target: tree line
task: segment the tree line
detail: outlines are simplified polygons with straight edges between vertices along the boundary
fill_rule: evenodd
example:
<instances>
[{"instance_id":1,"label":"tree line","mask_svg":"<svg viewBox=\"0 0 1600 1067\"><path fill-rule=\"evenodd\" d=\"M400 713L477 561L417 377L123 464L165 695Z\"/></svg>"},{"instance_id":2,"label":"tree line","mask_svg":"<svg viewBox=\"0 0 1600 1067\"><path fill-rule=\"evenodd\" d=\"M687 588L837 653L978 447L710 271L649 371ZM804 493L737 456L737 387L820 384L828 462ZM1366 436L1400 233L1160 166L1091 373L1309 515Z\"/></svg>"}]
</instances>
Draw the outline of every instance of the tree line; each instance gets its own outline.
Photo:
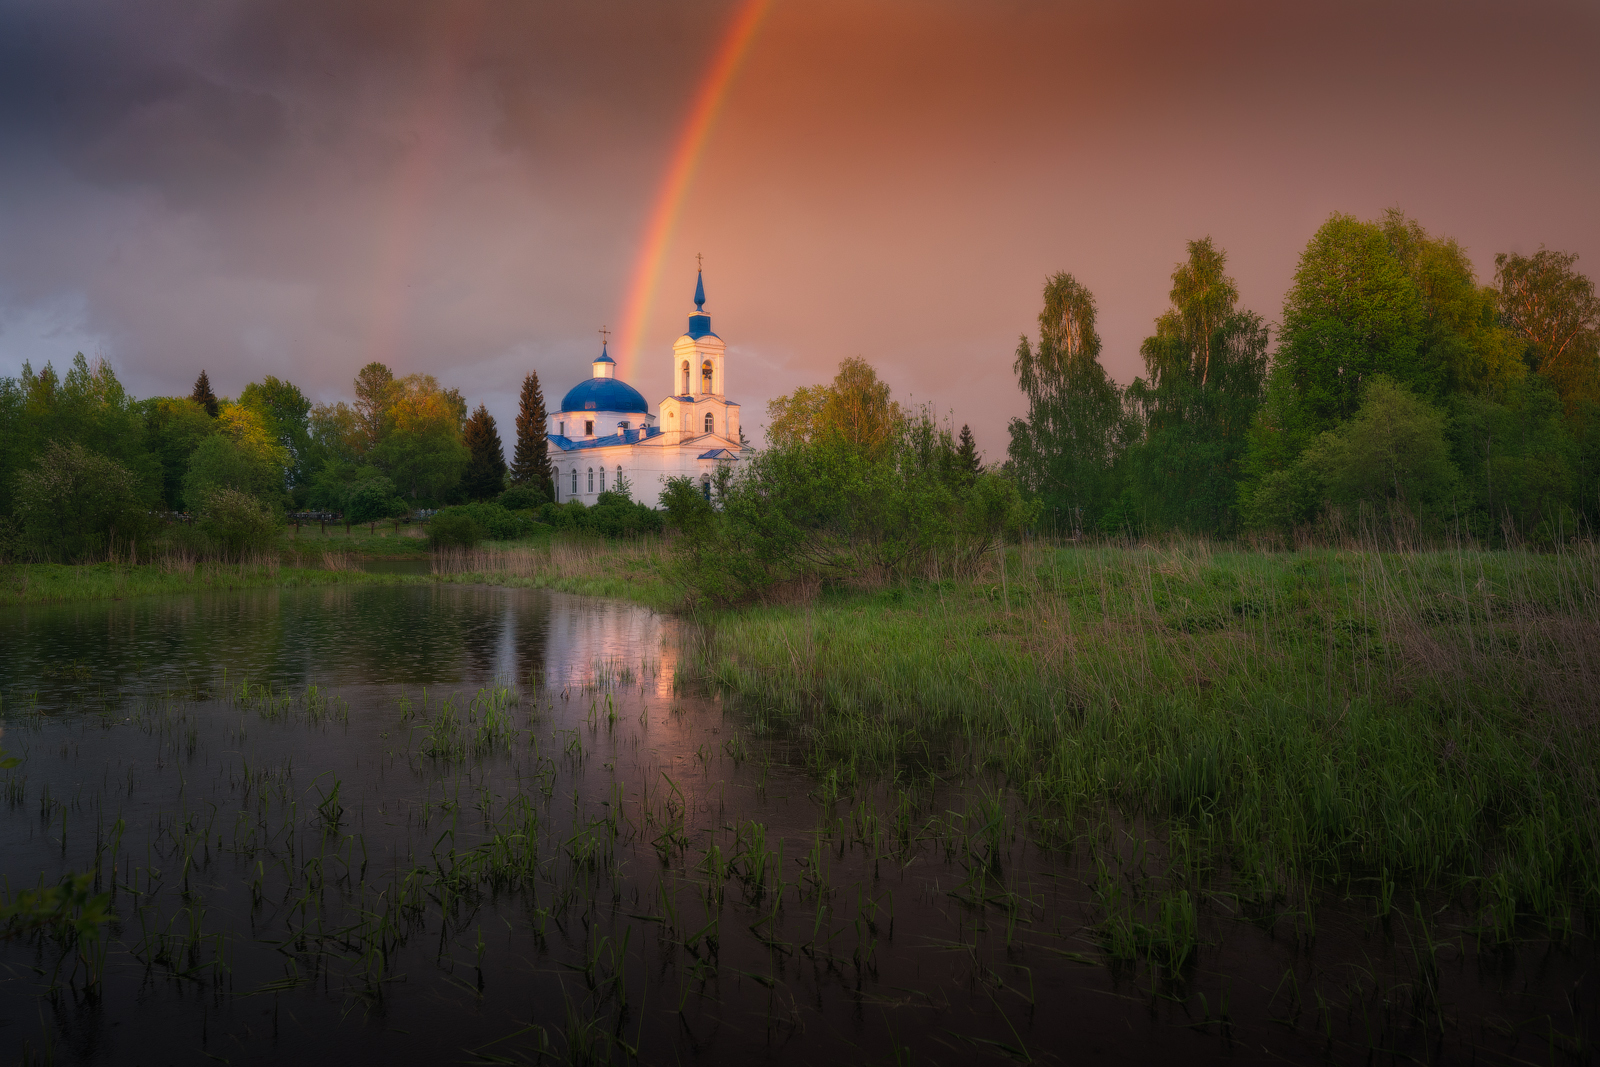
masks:
<instances>
[{"instance_id":1,"label":"tree line","mask_svg":"<svg viewBox=\"0 0 1600 1067\"><path fill-rule=\"evenodd\" d=\"M553 498L552 473L546 453L544 400L537 374L528 374L522 386L512 463L507 464L495 420L481 403L471 412L462 394L424 373L398 377L384 363L368 363L353 379L353 399L314 405L296 385L269 375L245 386L237 398L217 397L203 368L190 395L135 399L126 392L106 360L89 361L79 352L63 376L51 364L0 379L0 556L78 561L134 552L158 530L162 511L192 517L215 548L234 551L274 538L290 512L309 510L336 513L348 522L366 523L427 509L487 501L517 512L537 509Z\"/></svg>"},{"instance_id":2,"label":"tree line","mask_svg":"<svg viewBox=\"0 0 1600 1067\"><path fill-rule=\"evenodd\" d=\"M1493 282L1480 283L1463 248L1393 209L1374 221L1336 213L1309 239L1275 326L1240 306L1237 286L1226 272L1226 254L1208 238L1192 241L1172 274L1169 304L1140 348L1145 373L1121 388L1102 367L1094 295L1067 272L1047 279L1037 338L1021 337L1013 366L1028 405L1026 416L1012 421L1005 469L1041 509L1041 520L1068 534L1178 531L1225 536L1254 533L1276 539L1362 527L1401 537L1434 537L1453 530L1489 543L1554 541L1600 520L1600 299L1572 253L1497 254Z\"/></svg>"}]
</instances>

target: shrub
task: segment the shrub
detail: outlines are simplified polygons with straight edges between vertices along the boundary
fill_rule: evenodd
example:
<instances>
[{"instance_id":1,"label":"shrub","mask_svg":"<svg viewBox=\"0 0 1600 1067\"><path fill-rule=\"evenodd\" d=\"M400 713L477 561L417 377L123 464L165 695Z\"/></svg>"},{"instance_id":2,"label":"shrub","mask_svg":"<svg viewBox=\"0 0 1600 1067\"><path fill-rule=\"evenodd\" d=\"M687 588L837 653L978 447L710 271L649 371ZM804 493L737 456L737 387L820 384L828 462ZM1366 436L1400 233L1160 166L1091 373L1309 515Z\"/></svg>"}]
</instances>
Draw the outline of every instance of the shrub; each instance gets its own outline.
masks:
<instances>
[{"instance_id":1,"label":"shrub","mask_svg":"<svg viewBox=\"0 0 1600 1067\"><path fill-rule=\"evenodd\" d=\"M405 501L395 495L392 483L386 478L379 477L362 481L350 491L345 508L346 519L353 524L367 523L404 515L408 509Z\"/></svg>"},{"instance_id":2,"label":"shrub","mask_svg":"<svg viewBox=\"0 0 1600 1067\"><path fill-rule=\"evenodd\" d=\"M469 548L475 546L488 535L486 529L476 521L467 507L452 507L441 510L429 521L428 537L431 548L458 547Z\"/></svg>"},{"instance_id":3,"label":"shrub","mask_svg":"<svg viewBox=\"0 0 1600 1067\"><path fill-rule=\"evenodd\" d=\"M275 545L282 527L281 521L273 510L251 495L236 489L221 488L210 491L200 508L198 526L225 556L241 559L247 552L268 550Z\"/></svg>"},{"instance_id":4,"label":"shrub","mask_svg":"<svg viewBox=\"0 0 1600 1067\"><path fill-rule=\"evenodd\" d=\"M22 553L70 562L99 558L120 546L136 543L147 535L151 522L143 500L144 488L135 474L123 464L73 443L65 445L52 441L34 467L18 474L15 490L16 515L21 528L16 544Z\"/></svg>"},{"instance_id":5,"label":"shrub","mask_svg":"<svg viewBox=\"0 0 1600 1067\"><path fill-rule=\"evenodd\" d=\"M522 485L513 487L500 494L497 503L509 511L537 511L551 500L545 491L530 485Z\"/></svg>"}]
</instances>

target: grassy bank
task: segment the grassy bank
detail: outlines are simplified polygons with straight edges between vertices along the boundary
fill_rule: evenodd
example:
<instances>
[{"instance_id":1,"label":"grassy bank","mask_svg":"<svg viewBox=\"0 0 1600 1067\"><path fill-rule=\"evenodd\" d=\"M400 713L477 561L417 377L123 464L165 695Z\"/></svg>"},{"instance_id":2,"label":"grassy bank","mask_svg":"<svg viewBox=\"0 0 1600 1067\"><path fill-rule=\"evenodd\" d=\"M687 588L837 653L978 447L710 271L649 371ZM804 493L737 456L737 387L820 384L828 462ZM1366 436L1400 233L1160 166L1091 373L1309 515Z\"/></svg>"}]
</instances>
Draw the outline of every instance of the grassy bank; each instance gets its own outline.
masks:
<instances>
[{"instance_id":1,"label":"grassy bank","mask_svg":"<svg viewBox=\"0 0 1600 1067\"><path fill-rule=\"evenodd\" d=\"M662 539L646 535L626 542L548 536L530 541L486 544L472 549L447 549L433 554L433 572L436 580L549 589L583 595L626 598L661 611L675 611L685 600L687 591L669 572L670 550Z\"/></svg>"},{"instance_id":2,"label":"grassy bank","mask_svg":"<svg viewBox=\"0 0 1600 1067\"><path fill-rule=\"evenodd\" d=\"M138 596L271 587L275 588L421 580L398 575L364 573L346 558L340 560L337 568L283 565L274 560L239 563L208 561L170 561L135 565L116 563L76 565L46 564L17 564L0 567L0 607L27 604L128 598Z\"/></svg>"},{"instance_id":3,"label":"grassy bank","mask_svg":"<svg viewBox=\"0 0 1600 1067\"><path fill-rule=\"evenodd\" d=\"M1409 894L1453 893L1503 934L1530 912L1563 927L1600 901L1600 784L1596 777L1595 694L1600 692L1600 557L1591 549L1560 554L1320 551L1292 554L1230 553L1197 544L1166 550L1020 548L972 575L904 589L825 596L808 605L758 608L718 615L701 657L710 681L747 699L759 725L787 731L804 745L818 774L847 786L859 772L977 769L1004 777L1032 815L1067 832L1110 811L1161 827L1175 868L1209 868L1244 901L1267 906L1339 885L1387 910Z\"/></svg>"}]
</instances>

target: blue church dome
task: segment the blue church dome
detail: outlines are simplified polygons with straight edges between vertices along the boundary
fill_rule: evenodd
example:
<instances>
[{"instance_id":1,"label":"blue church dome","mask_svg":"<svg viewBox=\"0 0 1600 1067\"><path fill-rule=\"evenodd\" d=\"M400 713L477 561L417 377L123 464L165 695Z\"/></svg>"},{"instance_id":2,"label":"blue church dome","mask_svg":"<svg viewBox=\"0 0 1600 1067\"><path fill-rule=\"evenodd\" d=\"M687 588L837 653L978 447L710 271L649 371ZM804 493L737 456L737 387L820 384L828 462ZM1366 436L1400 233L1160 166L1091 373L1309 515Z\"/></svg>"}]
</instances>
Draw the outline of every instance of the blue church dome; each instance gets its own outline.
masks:
<instances>
[{"instance_id":1,"label":"blue church dome","mask_svg":"<svg viewBox=\"0 0 1600 1067\"><path fill-rule=\"evenodd\" d=\"M645 399L636 389L618 379L597 377L583 381L568 392L562 401L561 412L580 411L602 411L632 413L648 413L649 407Z\"/></svg>"}]
</instances>

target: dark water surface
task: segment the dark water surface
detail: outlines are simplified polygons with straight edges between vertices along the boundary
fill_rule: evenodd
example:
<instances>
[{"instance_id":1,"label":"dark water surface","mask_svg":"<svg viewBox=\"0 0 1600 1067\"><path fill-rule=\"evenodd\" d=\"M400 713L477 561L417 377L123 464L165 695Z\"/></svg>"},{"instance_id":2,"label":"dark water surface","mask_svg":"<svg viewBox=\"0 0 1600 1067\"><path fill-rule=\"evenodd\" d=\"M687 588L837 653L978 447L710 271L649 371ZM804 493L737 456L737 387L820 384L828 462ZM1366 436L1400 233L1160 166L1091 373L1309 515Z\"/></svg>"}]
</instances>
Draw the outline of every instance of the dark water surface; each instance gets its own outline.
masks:
<instances>
[{"instance_id":1,"label":"dark water surface","mask_svg":"<svg viewBox=\"0 0 1600 1067\"><path fill-rule=\"evenodd\" d=\"M676 677L688 635L676 622L631 605L526 590L427 585L263 591L16 609L0 618L0 745L25 762L1 776L0 871L11 890L90 871L117 915L99 946L34 935L0 943L0 1062L117 1063L751 1062L1584 1062L1593 1054L1594 950L1535 939L1492 949L1449 908L1377 920L1366 896L1324 894L1309 923L1303 901L1249 908L1222 893L1181 897L1137 827L1107 824L1071 850L1043 849L997 783L908 772L850 792L797 762L798 738L776 734L755 708L727 706ZM1122 943L1107 929L1112 914L1127 915Z\"/></svg>"}]
</instances>

